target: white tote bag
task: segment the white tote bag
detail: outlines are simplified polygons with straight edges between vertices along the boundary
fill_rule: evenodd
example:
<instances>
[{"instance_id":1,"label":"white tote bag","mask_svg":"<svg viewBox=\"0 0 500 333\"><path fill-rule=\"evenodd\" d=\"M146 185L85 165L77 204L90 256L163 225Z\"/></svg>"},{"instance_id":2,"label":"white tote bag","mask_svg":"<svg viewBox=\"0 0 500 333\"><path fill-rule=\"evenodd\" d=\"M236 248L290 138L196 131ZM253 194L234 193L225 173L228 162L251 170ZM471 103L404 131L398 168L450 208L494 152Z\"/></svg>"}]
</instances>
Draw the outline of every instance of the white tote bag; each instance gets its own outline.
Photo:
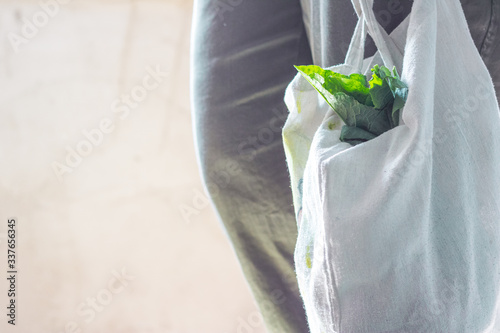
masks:
<instances>
[{"instance_id":1,"label":"white tote bag","mask_svg":"<svg viewBox=\"0 0 500 333\"><path fill-rule=\"evenodd\" d=\"M373 0L352 0L359 20L344 64L328 68L346 75L356 72L369 76L369 69L376 63L391 68L394 64L410 91L398 126L369 141L353 146L339 140L342 121L308 82L298 73L286 90L285 101L290 112L283 130L283 136L298 223L298 236L295 254L296 273L311 333L437 332L456 333L494 332L500 277L500 113L491 77L472 40L459 0L414 0L410 16L389 36L377 22L372 9ZM373 58L363 59L365 36L369 32L379 50Z\"/></svg>"}]
</instances>

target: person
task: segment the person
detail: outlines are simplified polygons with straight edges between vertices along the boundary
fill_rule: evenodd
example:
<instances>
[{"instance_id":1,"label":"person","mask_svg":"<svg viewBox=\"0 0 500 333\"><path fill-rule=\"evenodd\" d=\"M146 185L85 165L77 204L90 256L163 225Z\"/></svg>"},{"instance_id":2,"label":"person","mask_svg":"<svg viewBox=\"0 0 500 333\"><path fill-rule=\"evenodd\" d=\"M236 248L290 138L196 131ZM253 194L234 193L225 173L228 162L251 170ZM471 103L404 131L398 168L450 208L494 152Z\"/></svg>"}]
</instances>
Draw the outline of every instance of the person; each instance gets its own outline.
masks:
<instances>
[{"instance_id":1,"label":"person","mask_svg":"<svg viewBox=\"0 0 500 333\"><path fill-rule=\"evenodd\" d=\"M350 0L194 0L191 48L191 90L193 124L196 148L202 177L264 319L268 332L308 333L307 322L295 276L293 257L297 229L281 134L281 130L288 113L283 100L285 89L297 72L293 65L313 64L325 67L343 63L358 18ZM491 0L461 0L472 38L491 75L498 93L500 86L500 2ZM412 0L374 0L374 12L379 22L389 34L411 12ZM365 51L366 58L377 52L373 41L368 36Z\"/></svg>"}]
</instances>

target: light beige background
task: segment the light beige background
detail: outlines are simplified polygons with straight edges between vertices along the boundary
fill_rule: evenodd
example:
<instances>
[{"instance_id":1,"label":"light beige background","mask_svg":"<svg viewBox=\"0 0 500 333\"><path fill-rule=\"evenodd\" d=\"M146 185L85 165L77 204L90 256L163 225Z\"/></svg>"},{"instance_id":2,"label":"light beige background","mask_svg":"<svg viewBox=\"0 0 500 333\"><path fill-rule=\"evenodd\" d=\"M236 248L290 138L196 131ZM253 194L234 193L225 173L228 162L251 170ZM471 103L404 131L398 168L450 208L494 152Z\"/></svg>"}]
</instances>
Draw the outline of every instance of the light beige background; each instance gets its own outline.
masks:
<instances>
[{"instance_id":1,"label":"light beige background","mask_svg":"<svg viewBox=\"0 0 500 333\"><path fill-rule=\"evenodd\" d=\"M192 3L188 1L165 0L119 1L75 0L60 4L47 0L41 2L53 4L45 9L38 1L4 1L0 2L0 169L0 266L2 278L0 284L0 332L73 332L262 333L264 329L232 250L204 196L194 153L189 100L189 40ZM9 217L17 218L17 326L7 325L6 236ZM121 97L135 92L137 104L126 113ZM152 80L151 71L165 72ZM150 90L141 88L145 79ZM121 282L115 279L115 275L123 275ZM90 133L94 143L83 134ZM70 151L80 152L80 159Z\"/></svg>"}]
</instances>

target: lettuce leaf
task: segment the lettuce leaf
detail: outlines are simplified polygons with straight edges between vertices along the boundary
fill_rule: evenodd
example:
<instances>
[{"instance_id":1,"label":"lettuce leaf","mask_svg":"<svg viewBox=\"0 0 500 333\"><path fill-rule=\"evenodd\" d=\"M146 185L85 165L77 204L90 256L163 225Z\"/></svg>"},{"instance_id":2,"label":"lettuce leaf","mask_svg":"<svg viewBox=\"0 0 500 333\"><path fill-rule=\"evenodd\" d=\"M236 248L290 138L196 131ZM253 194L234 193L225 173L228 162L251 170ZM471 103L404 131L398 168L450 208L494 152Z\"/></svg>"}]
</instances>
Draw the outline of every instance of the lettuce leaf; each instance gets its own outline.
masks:
<instances>
[{"instance_id":1,"label":"lettuce leaf","mask_svg":"<svg viewBox=\"0 0 500 333\"><path fill-rule=\"evenodd\" d=\"M372 78L369 82L370 87L369 91L376 109L385 109L388 114L392 127L398 126L399 120L399 111L404 105L407 99L408 89L407 85L401 81L395 67L394 66L392 76L390 70L383 66L376 65L371 69L372 73Z\"/></svg>"},{"instance_id":2,"label":"lettuce leaf","mask_svg":"<svg viewBox=\"0 0 500 333\"><path fill-rule=\"evenodd\" d=\"M408 87L400 78L395 67L392 72L384 66L375 65L372 69L372 77L369 82L363 74L352 74L348 76L313 65L307 66L294 66L302 75L320 94L345 123L341 131L340 140L355 145L373 138L399 125L400 110L405 104L408 93Z\"/></svg>"},{"instance_id":3,"label":"lettuce leaf","mask_svg":"<svg viewBox=\"0 0 500 333\"><path fill-rule=\"evenodd\" d=\"M376 137L377 136L373 134L358 127L348 126L347 125L342 127L340 136L340 140L344 142L347 142L353 145L355 145L372 139Z\"/></svg>"},{"instance_id":4,"label":"lettuce leaf","mask_svg":"<svg viewBox=\"0 0 500 333\"><path fill-rule=\"evenodd\" d=\"M330 96L335 93L341 92L353 97L362 104L366 105L370 105L370 99L369 86L365 76L364 75L355 73L348 76L328 70L327 70L315 65L310 65L308 66L294 66L325 99L328 103L334 97Z\"/></svg>"},{"instance_id":5,"label":"lettuce leaf","mask_svg":"<svg viewBox=\"0 0 500 333\"><path fill-rule=\"evenodd\" d=\"M377 136L390 129L390 123L384 110L378 110L373 107L367 106L360 103L351 96L341 93L336 93L334 94L335 99L332 108L344 122L348 126L360 128L371 133L376 136Z\"/></svg>"}]
</instances>

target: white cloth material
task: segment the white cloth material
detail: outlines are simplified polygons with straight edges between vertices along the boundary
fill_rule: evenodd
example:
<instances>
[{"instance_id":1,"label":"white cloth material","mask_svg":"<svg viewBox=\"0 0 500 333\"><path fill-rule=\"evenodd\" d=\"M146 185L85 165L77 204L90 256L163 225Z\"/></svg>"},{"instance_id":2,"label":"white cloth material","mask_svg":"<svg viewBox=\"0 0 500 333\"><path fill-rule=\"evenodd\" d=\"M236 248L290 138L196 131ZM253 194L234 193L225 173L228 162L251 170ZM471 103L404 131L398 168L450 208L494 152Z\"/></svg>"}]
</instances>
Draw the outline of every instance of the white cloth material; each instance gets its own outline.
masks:
<instances>
[{"instance_id":1,"label":"white cloth material","mask_svg":"<svg viewBox=\"0 0 500 333\"><path fill-rule=\"evenodd\" d=\"M369 141L353 146L339 140L342 121L307 81L298 73L288 87L284 98L290 113L283 130L283 135L298 225L298 238L295 253L296 271L311 333L441 332L452 333L493 332L497 312L500 264L500 113L491 77L473 43L459 0L414 0L411 14L389 37L376 21L372 10L373 0L352 0L360 19L355 31L345 63L329 69L348 75L357 71L370 77L370 68L376 63L391 68L394 63L410 91L400 117L400 125ZM362 60L364 41L368 30L379 50L372 58Z\"/></svg>"}]
</instances>

